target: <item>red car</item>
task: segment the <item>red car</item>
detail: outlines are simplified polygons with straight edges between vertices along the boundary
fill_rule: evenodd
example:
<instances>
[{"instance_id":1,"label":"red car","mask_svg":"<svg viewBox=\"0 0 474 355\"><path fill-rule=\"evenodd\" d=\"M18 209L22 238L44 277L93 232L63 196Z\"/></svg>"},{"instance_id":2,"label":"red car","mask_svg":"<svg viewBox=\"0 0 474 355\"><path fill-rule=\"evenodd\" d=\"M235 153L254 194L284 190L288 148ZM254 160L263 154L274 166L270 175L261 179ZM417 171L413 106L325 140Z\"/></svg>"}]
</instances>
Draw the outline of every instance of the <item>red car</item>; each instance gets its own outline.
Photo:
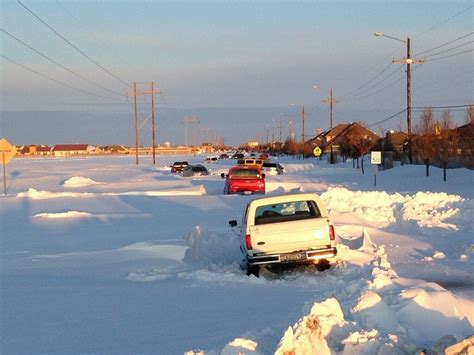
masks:
<instances>
[{"instance_id":1,"label":"red car","mask_svg":"<svg viewBox=\"0 0 474 355\"><path fill-rule=\"evenodd\" d=\"M241 166L235 166L229 170L228 174L226 176L223 172L220 176L225 179L224 194L265 194L265 175L260 169L255 167Z\"/></svg>"},{"instance_id":2,"label":"red car","mask_svg":"<svg viewBox=\"0 0 474 355\"><path fill-rule=\"evenodd\" d=\"M261 160L268 160L269 158L269 157L268 153L261 153L259 157Z\"/></svg>"}]
</instances>

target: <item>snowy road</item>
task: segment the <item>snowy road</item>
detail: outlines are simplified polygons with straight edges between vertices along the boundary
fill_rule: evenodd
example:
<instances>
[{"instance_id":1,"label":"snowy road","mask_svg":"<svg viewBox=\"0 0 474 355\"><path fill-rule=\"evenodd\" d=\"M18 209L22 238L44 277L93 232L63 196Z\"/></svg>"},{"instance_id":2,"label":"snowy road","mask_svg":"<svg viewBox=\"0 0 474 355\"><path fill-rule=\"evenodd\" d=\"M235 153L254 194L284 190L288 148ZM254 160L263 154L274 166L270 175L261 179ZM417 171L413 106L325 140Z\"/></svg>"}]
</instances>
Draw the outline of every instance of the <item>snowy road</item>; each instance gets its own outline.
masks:
<instances>
[{"instance_id":1,"label":"snowy road","mask_svg":"<svg viewBox=\"0 0 474 355\"><path fill-rule=\"evenodd\" d=\"M374 353L378 350L412 352L422 348L433 348L440 342L446 345L474 334L473 223L473 171L463 170L449 172L452 183L445 185L435 172L429 179L423 176L423 167L406 166L379 173L379 188L373 189L371 176L345 165L329 166L310 160L281 159L287 175L267 178L267 193L303 191L320 193L330 211L340 243L338 264L321 274L309 267L298 267L277 275L268 272L260 279L245 276L239 268L240 255L236 238L227 227L228 220L239 219L243 207L251 196L221 196L223 183L218 174L230 166L230 162L212 166L215 175L196 179L172 176L166 167L177 157L159 158L157 168L147 164L133 165L129 156L108 158L34 159L16 159L9 166L9 194L1 203L1 349L3 353L137 353L182 354L186 351L202 349L209 353L233 354L243 349L248 353L268 354L289 349L321 348L325 344L336 352ZM318 320L321 332L317 336L304 327L304 316Z\"/></svg>"}]
</instances>

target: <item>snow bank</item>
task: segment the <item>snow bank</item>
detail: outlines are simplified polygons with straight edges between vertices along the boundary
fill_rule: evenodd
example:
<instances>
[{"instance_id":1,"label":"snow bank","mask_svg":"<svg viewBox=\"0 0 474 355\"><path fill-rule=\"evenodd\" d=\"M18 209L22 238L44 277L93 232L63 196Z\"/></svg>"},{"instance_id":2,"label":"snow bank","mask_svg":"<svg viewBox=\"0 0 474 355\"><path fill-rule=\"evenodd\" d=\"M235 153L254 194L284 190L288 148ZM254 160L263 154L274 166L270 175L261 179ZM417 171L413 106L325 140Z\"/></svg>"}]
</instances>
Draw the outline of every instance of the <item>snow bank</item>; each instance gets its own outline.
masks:
<instances>
[{"instance_id":1,"label":"snow bank","mask_svg":"<svg viewBox=\"0 0 474 355\"><path fill-rule=\"evenodd\" d=\"M89 178L79 176L75 176L70 178L63 183L63 186L68 188L81 187L93 185L94 185L99 183Z\"/></svg>"},{"instance_id":2,"label":"snow bank","mask_svg":"<svg viewBox=\"0 0 474 355\"><path fill-rule=\"evenodd\" d=\"M426 341L435 341L446 335L450 334L461 338L474 333L474 302L470 300L458 298L450 292L435 283L421 283L419 285L402 290L394 300L392 307L396 310L396 314L399 321L408 331L411 337L422 339Z\"/></svg>"},{"instance_id":3,"label":"snow bank","mask_svg":"<svg viewBox=\"0 0 474 355\"><path fill-rule=\"evenodd\" d=\"M298 354L311 354L330 355L331 352L322 334L321 325L317 317L313 315L309 315L300 320L295 326L288 328L280 342L279 346L275 352L275 355Z\"/></svg>"},{"instance_id":4,"label":"snow bank","mask_svg":"<svg viewBox=\"0 0 474 355\"><path fill-rule=\"evenodd\" d=\"M221 233L214 231L209 231L198 224L190 234L185 237L188 248L185 253L183 260L184 263L211 266L217 264L224 265L228 265L240 262L239 243L237 236L229 232L227 233Z\"/></svg>"},{"instance_id":5,"label":"snow bank","mask_svg":"<svg viewBox=\"0 0 474 355\"><path fill-rule=\"evenodd\" d=\"M252 340L241 338L236 338L228 344L221 350L220 355L230 355L251 354L257 355L261 354L257 349L258 344Z\"/></svg>"},{"instance_id":6,"label":"snow bank","mask_svg":"<svg viewBox=\"0 0 474 355\"><path fill-rule=\"evenodd\" d=\"M90 213L78 211L66 211L68 212L54 213L40 213L33 216L36 218L56 219L61 218L77 218L90 217L91 215Z\"/></svg>"},{"instance_id":7,"label":"snow bank","mask_svg":"<svg viewBox=\"0 0 474 355\"><path fill-rule=\"evenodd\" d=\"M317 167L313 164L309 163L304 163L306 164L300 163L302 164L284 164L284 168L285 174L289 174L305 172L312 172Z\"/></svg>"},{"instance_id":8,"label":"snow bank","mask_svg":"<svg viewBox=\"0 0 474 355\"><path fill-rule=\"evenodd\" d=\"M396 222L396 218L393 204L405 202L403 196L399 194L395 194L391 195L385 192L369 191L371 192L355 191L351 191L345 188L338 187L328 189L328 191L322 194L321 197L325 203L327 209L333 213L354 213L364 220L371 222L375 222L379 227L384 227Z\"/></svg>"},{"instance_id":9,"label":"snow bank","mask_svg":"<svg viewBox=\"0 0 474 355\"><path fill-rule=\"evenodd\" d=\"M88 198L94 197L96 195L94 193L76 192L59 192L39 191L33 188L29 188L27 192L21 192L16 195L19 197L24 197L37 200L42 199L49 199L70 197L75 198L79 198L83 197Z\"/></svg>"},{"instance_id":10,"label":"snow bank","mask_svg":"<svg viewBox=\"0 0 474 355\"><path fill-rule=\"evenodd\" d=\"M457 195L449 195L445 193L419 192L413 195L390 194L386 192L370 191L353 191L340 187L330 188L329 190L321 195L330 213L351 213L357 215L360 219L370 222L378 227L386 227L391 225L400 226L407 223L415 222L422 231L434 228L457 230L462 226L473 227L472 216L474 212L474 202L466 200Z\"/></svg>"},{"instance_id":11,"label":"snow bank","mask_svg":"<svg viewBox=\"0 0 474 355\"><path fill-rule=\"evenodd\" d=\"M419 192L412 196L406 196L403 207L403 219L416 221L419 226L426 228L436 227L457 230L458 228L455 224L449 223L445 223L446 220L459 214L459 209L456 205L464 201L460 196L454 195L449 195L445 193L439 193Z\"/></svg>"},{"instance_id":12,"label":"snow bank","mask_svg":"<svg viewBox=\"0 0 474 355\"><path fill-rule=\"evenodd\" d=\"M21 192L16 195L19 197L24 197L37 200L42 199L69 198L90 198L99 196L198 196L205 195L206 191L203 185L195 186L187 188L184 187L179 189L145 191L134 191L112 192L95 193L83 192L62 192L40 191L30 187L27 192Z\"/></svg>"},{"instance_id":13,"label":"snow bank","mask_svg":"<svg viewBox=\"0 0 474 355\"><path fill-rule=\"evenodd\" d=\"M117 192L103 193L100 195L107 196L198 196L205 195L206 191L203 185L193 186L188 188L182 187L184 188L165 190L141 191L133 191Z\"/></svg>"}]
</instances>

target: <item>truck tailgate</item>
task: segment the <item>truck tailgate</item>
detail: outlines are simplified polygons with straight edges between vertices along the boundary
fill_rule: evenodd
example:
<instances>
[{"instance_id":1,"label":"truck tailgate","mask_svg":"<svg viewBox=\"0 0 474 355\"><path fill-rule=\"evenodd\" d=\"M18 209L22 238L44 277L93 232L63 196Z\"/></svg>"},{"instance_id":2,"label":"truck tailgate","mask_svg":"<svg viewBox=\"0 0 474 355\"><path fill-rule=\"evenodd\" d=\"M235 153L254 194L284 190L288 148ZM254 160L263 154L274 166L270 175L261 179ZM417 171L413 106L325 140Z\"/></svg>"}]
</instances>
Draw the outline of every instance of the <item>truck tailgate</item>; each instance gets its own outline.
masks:
<instances>
[{"instance_id":1,"label":"truck tailgate","mask_svg":"<svg viewBox=\"0 0 474 355\"><path fill-rule=\"evenodd\" d=\"M280 253L311 249L323 248L331 244L329 233L329 225L326 218L315 218L310 219L250 226L249 230L251 237L253 253Z\"/></svg>"}]
</instances>

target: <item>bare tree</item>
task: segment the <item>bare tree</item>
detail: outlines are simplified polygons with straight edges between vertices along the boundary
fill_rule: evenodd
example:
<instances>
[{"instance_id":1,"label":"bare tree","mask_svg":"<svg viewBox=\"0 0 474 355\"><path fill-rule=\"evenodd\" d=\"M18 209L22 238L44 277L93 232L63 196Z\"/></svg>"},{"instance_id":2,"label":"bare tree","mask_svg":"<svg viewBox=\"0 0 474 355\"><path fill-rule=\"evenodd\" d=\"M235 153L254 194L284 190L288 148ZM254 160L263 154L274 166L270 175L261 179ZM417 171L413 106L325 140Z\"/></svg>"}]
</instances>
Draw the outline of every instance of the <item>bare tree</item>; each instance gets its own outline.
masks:
<instances>
[{"instance_id":1,"label":"bare tree","mask_svg":"<svg viewBox=\"0 0 474 355\"><path fill-rule=\"evenodd\" d=\"M416 136L413 137L412 142L412 149L415 156L425 164L426 170L426 176L429 176L429 168L432 163L435 152L434 148L435 128L435 123L434 116L433 112L431 108L427 108L421 113L419 123L415 126L415 130Z\"/></svg>"},{"instance_id":2,"label":"bare tree","mask_svg":"<svg viewBox=\"0 0 474 355\"><path fill-rule=\"evenodd\" d=\"M458 142L458 138L455 133L452 129L454 125L452 117L449 110L443 112L442 120L438 123L437 128L436 142L434 143L435 155L439 161L443 169L443 180L446 181L447 179L447 167L451 158L457 154Z\"/></svg>"},{"instance_id":3,"label":"bare tree","mask_svg":"<svg viewBox=\"0 0 474 355\"><path fill-rule=\"evenodd\" d=\"M354 139L350 139L350 143L355 153L358 157L361 157L361 168L363 175L364 173L364 157L369 151L371 149L375 142L372 142L371 138L369 137L358 137Z\"/></svg>"}]
</instances>

